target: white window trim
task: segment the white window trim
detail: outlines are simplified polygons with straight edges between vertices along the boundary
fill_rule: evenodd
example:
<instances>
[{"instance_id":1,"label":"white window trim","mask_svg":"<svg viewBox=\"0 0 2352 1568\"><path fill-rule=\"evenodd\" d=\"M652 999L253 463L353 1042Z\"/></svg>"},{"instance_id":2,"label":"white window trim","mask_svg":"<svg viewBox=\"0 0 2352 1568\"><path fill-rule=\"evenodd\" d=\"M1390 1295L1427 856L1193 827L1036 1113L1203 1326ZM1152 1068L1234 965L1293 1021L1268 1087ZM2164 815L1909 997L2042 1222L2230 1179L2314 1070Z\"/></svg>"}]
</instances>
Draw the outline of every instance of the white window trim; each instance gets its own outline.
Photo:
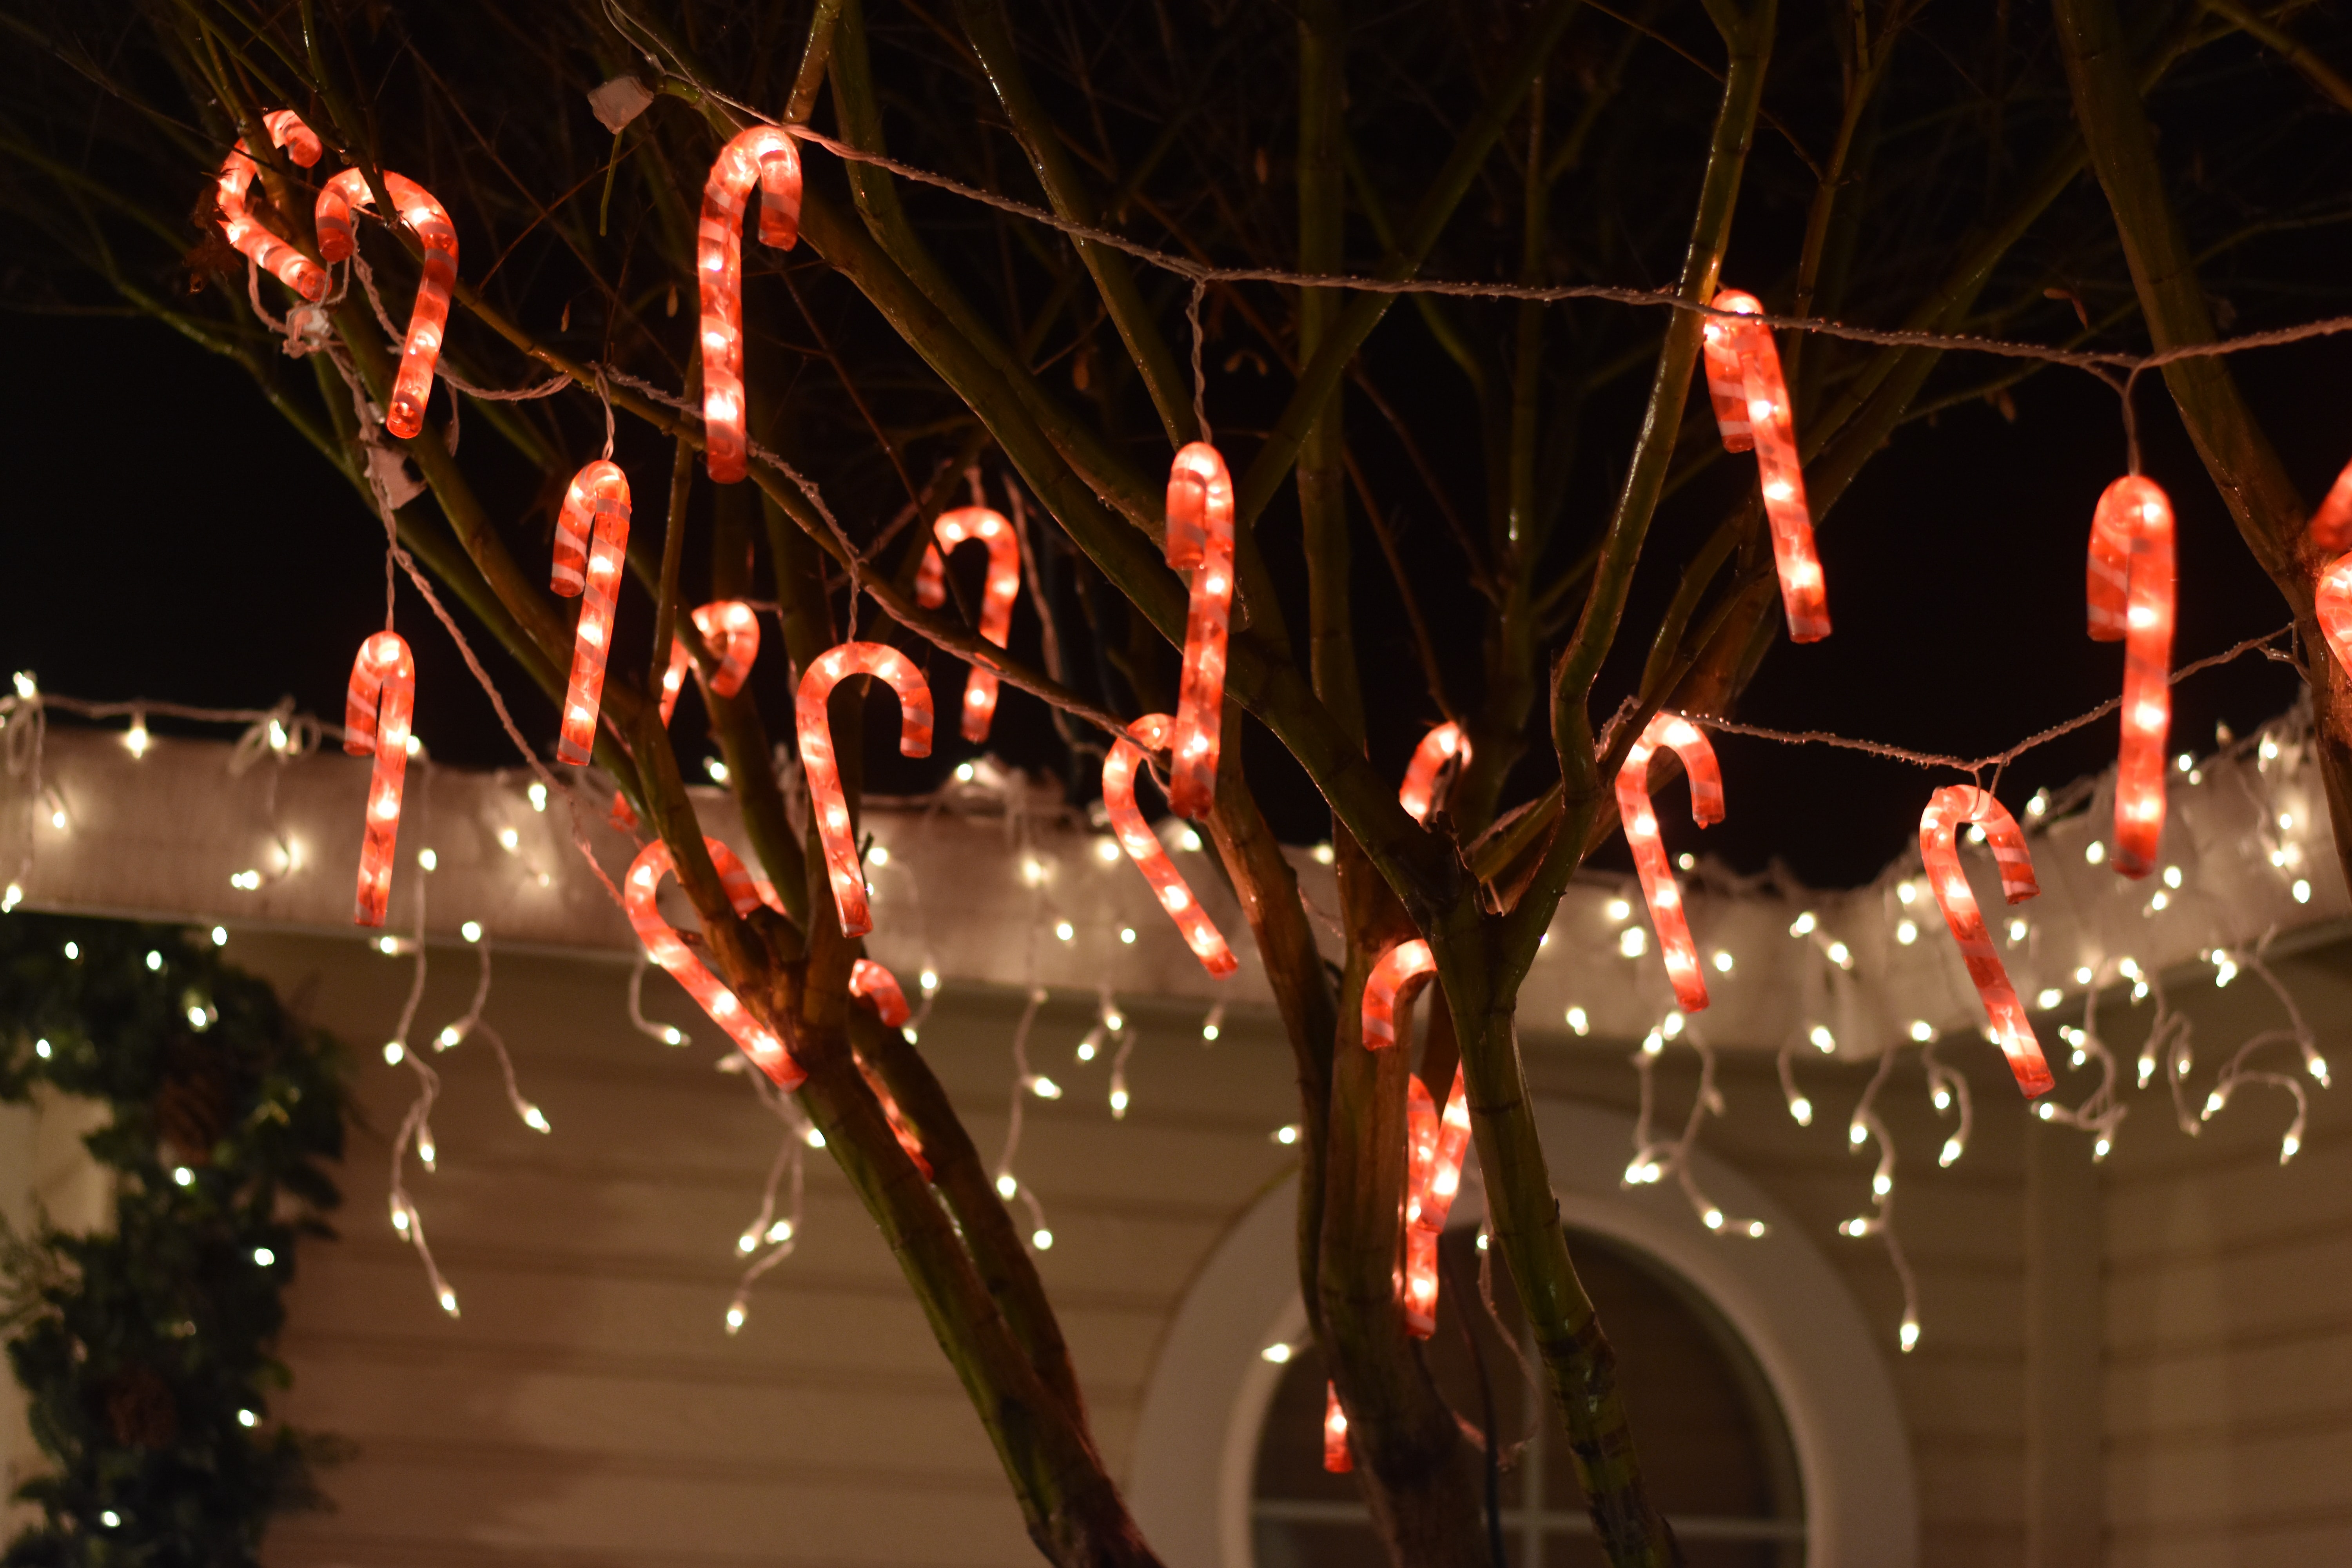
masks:
<instances>
[{"instance_id":1,"label":"white window trim","mask_svg":"<svg viewBox=\"0 0 2352 1568\"><path fill-rule=\"evenodd\" d=\"M1672 1184L1625 1190L1619 1184L1633 1123L1619 1111L1567 1100L1541 1100L1535 1111L1566 1224L1614 1238L1657 1258L1709 1299L1753 1352L1788 1420L1807 1501L1807 1568L1916 1568L1918 1548L1917 1489L1910 1447L1887 1366L1888 1334L1874 1331L1833 1269L1796 1222L1733 1167L1700 1151L1694 1164L1700 1185L1730 1214L1765 1220L1769 1233L1760 1240L1706 1232ZM1296 1341L1307 1322L1296 1284L1294 1175L1265 1193L1230 1229L1195 1278L1164 1338L1145 1393L1126 1493L1135 1518L1167 1568L1252 1568L1248 1507L1259 1432L1282 1370L1258 1353L1267 1345ZM1475 1223L1481 1210L1478 1189L1466 1185L1455 1222Z\"/></svg>"}]
</instances>

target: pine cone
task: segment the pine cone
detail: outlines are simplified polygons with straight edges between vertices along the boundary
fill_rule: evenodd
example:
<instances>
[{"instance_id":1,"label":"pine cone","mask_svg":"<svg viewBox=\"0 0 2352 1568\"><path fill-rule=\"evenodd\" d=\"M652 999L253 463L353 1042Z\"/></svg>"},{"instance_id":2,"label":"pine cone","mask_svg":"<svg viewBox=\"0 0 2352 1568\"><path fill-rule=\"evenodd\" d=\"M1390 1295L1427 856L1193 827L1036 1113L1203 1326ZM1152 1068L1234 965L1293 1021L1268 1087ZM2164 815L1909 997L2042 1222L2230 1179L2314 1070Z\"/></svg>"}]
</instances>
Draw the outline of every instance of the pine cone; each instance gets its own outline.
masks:
<instances>
[{"instance_id":1,"label":"pine cone","mask_svg":"<svg viewBox=\"0 0 2352 1568\"><path fill-rule=\"evenodd\" d=\"M168 1448L176 1441L179 1430L179 1414L174 1395L166 1382L150 1367L133 1364L110 1379L103 1392L108 1424L116 1441L126 1447L152 1449Z\"/></svg>"},{"instance_id":2,"label":"pine cone","mask_svg":"<svg viewBox=\"0 0 2352 1568\"><path fill-rule=\"evenodd\" d=\"M197 1167L208 1163L213 1147L230 1131L240 1089L240 1076L220 1052L188 1034L173 1039L165 1053L165 1075L153 1108L154 1125L159 1141L171 1144L179 1163Z\"/></svg>"}]
</instances>

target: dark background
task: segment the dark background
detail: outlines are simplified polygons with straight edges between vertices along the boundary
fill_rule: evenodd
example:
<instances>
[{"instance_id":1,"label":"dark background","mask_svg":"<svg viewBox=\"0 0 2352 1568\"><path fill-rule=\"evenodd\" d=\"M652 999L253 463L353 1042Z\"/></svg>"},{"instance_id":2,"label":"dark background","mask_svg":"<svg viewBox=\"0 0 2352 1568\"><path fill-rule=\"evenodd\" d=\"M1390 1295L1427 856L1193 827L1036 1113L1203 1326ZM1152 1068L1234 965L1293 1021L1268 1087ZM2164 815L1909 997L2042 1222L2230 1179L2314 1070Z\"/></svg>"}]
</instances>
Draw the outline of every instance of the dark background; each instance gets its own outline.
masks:
<instances>
[{"instance_id":1,"label":"dark background","mask_svg":"<svg viewBox=\"0 0 2352 1568\"><path fill-rule=\"evenodd\" d=\"M142 321L10 317L0 403L10 514L0 538L0 666L35 669L49 690L94 699L142 697L222 706L268 706L284 694L331 720L339 714L352 648L381 621L383 534L367 508L259 402L242 373ZM1775 647L1738 713L1752 724L1832 731L1956 755L1989 752L2104 701L2119 689L2121 647L2090 643L2084 631L2083 563L2092 502L2123 461L2116 397L2087 376L2053 371L2018 388L2016 423L1980 405L1905 428L1827 521L1821 534L1836 633L1822 645ZM1776 856L1813 882L1861 881L1907 844L1935 775L1876 759L1727 736L1717 741L1729 794L1727 820L1701 837L1666 812L1669 837L1753 871ZM2172 494L2179 522L2179 664L2284 623L2285 607L2249 554L2156 385L2139 394L2147 469ZM2347 417L2339 396L2352 348L2334 342L2254 355L2248 378L2308 495L2321 494L2346 449ZM447 763L510 766L514 752L446 635L404 584L400 616L419 661L418 734ZM2175 690L2175 749L2210 750L2217 720L2243 733L2296 700L2298 675L2252 656L2191 679ZM2028 755L2011 773L2005 797L2066 782L2111 762L2117 727L2113 717ZM1394 773L1430 711L1413 679L1403 711L1381 698L1378 666L1412 662L1401 638L1373 636L1367 679ZM1000 751L1050 768L1050 732L1034 700L1008 689L999 715ZM476 638L528 732L552 731L552 710L483 637ZM1289 837L1323 837L1311 795L1295 780L1270 803ZM696 755L691 698L680 713L681 752ZM942 727L940 757L948 764L972 751ZM1261 779L1276 760L1269 744L1249 753ZM1667 573L1649 569L1643 585L1663 597Z\"/></svg>"}]
</instances>

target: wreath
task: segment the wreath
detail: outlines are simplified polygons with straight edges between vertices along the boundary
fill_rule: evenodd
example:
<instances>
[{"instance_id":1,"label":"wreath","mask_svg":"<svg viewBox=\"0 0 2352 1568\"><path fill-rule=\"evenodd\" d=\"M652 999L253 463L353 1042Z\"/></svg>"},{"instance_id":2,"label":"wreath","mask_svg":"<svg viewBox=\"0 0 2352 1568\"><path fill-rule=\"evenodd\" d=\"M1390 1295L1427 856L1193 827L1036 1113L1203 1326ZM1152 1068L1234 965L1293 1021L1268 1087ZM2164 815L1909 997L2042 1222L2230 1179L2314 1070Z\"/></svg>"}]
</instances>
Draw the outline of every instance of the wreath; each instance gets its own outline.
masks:
<instances>
[{"instance_id":1,"label":"wreath","mask_svg":"<svg viewBox=\"0 0 2352 1568\"><path fill-rule=\"evenodd\" d=\"M278 1513L324 1506L314 1475L341 1453L335 1440L298 1432L271 1419L268 1394L291 1382L275 1353L299 1237L332 1236L322 1216L341 1201L325 1166L341 1156L347 1104L343 1053L328 1036L298 1021L267 984L224 963L217 943L173 927L21 913L0 918L0 1099L26 1103L40 1086L103 1103L111 1117L84 1140L113 1186L112 1226L85 1236L60 1231L40 1214L27 1234L0 1225L8 1362L28 1395L30 1431L50 1465L16 1492L43 1514L8 1543L0 1564L219 1568L257 1563L264 1529Z\"/></svg>"}]
</instances>

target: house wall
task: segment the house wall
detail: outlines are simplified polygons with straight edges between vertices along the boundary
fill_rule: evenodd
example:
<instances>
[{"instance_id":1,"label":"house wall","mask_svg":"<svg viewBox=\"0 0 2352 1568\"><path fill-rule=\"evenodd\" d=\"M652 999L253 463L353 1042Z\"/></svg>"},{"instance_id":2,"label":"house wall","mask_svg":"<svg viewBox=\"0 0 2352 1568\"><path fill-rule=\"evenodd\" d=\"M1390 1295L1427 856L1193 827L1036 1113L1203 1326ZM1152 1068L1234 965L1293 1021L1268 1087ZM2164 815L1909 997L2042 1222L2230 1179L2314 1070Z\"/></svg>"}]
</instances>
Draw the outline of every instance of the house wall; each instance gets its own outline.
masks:
<instances>
[{"instance_id":1,"label":"house wall","mask_svg":"<svg viewBox=\"0 0 2352 1568\"><path fill-rule=\"evenodd\" d=\"M412 965L340 938L236 935L230 953L352 1045L362 1118L344 1172L343 1239L302 1249L286 1353L297 1375L284 1417L351 1438L358 1457L326 1479L340 1511L281 1526L270 1561L344 1568L488 1564L984 1564L1035 1562L991 1450L886 1250L825 1158L811 1157L803 1245L757 1286L740 1334L722 1331L744 1228L782 1131L740 1079L715 1071L719 1038L658 973L646 980L647 1010L696 1034L690 1047L666 1051L626 1024L626 967L603 961L499 954L488 1011L554 1133L530 1133L506 1107L495 1061L478 1040L440 1057L439 1173L409 1183L464 1316L446 1319L385 1217L387 1144L415 1084L375 1052L407 989ZM2304 1154L2278 1169L2283 1098L2252 1089L2194 1142L2174 1131L2157 1094L2136 1095L2116 1153L2096 1173L2104 1231L2092 1300L2046 1300L2066 1279L2032 1262L2029 1204L2082 1189L2045 1179L2050 1161L2088 1161L2084 1135L2030 1121L1995 1054L1955 1040L1946 1058L1970 1069L1978 1114L1967 1156L1948 1171L1934 1163L1944 1135L1913 1054L1894 1070L1878 1100L1897 1148L1895 1226L1918 1278L1923 1341L1907 1357L1894 1347L1903 1299L1880 1242L1838 1237L1837 1222L1866 1212L1876 1147L1851 1152L1843 1130L1867 1073L1805 1053L1797 1068L1816 1111L1810 1130L1790 1121L1769 1058L1727 1053L1705 1144L1800 1219L1877 1333L1852 1353L1883 1358L1895 1382L1919 1479L1923 1564L1942 1568L2051 1561L2052 1515L2091 1510L2116 1563L2315 1562L2352 1557L2344 1488L2352 1269L2352 1104L2318 1093ZM1092 1023L1093 997L1057 994L1032 1032L1031 1058L1069 1091L1057 1104L1030 1100L1018 1172L1044 1201L1056 1244L1043 1257L1108 1461L1123 1474L1159 1338L1218 1237L1291 1163L1271 1131L1297 1115L1287 1051L1265 1014L1234 1009L1214 1047L1200 1041L1201 1005L1119 998L1139 1033L1128 1118L1108 1117L1104 1064L1078 1067L1069 1051ZM1002 1141L1018 992L950 985L921 1041L987 1154ZM1531 1034L1524 1046L1536 1092L1636 1110L1628 1044ZM2031 1390L2082 1354L2028 1323L2080 1321L2105 1410L2086 1458ZM2180 984L2198 1033L2198 1082L2276 1005L2243 977L2227 993ZM2340 947L2279 966L2323 1033L2352 1013ZM470 950L436 947L417 1040L463 1011L477 976ZM1677 1125L1696 1084L1689 1054L1675 1047L1658 1069L1660 1126ZM2074 1459L2105 1495L2036 1499L2027 1474ZM2130 1051L2134 1016L2111 1008L2110 1033ZM2061 1097L2079 1100L2089 1079L2061 1070Z\"/></svg>"}]
</instances>

